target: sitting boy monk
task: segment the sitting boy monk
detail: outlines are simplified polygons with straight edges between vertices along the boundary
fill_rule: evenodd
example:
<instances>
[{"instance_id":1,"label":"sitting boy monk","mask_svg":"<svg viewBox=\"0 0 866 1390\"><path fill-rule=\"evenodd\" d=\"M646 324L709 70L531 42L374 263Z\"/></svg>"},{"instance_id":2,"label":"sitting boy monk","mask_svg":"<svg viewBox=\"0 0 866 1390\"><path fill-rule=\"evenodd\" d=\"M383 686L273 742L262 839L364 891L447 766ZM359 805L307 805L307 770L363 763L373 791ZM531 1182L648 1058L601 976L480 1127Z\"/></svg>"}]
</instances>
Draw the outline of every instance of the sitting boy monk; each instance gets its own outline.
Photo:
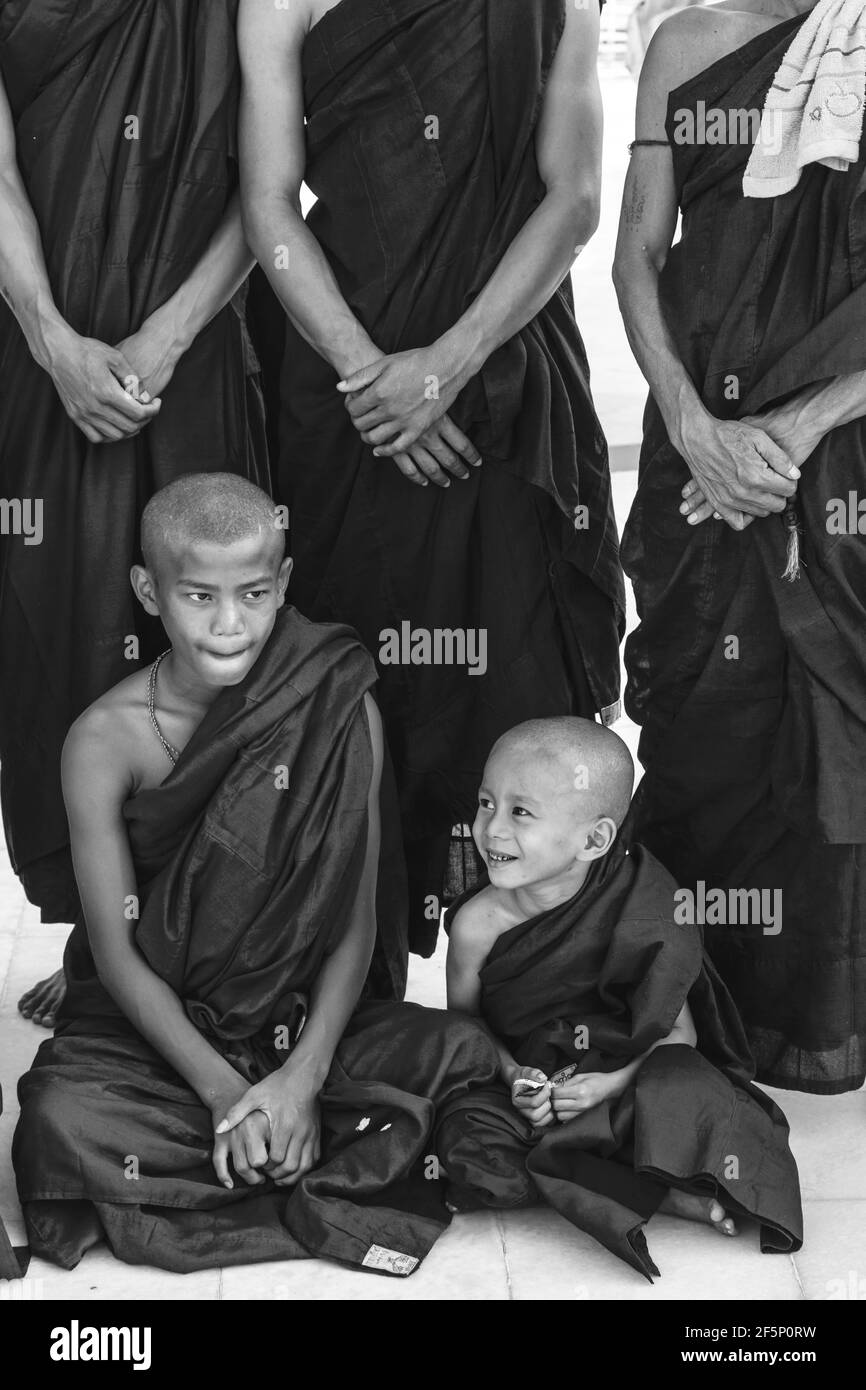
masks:
<instances>
[{"instance_id":1,"label":"sitting boy monk","mask_svg":"<svg viewBox=\"0 0 866 1390\"><path fill-rule=\"evenodd\" d=\"M487 762L473 831L490 883L454 904L447 966L449 1007L483 1017L499 1043L501 1082L487 1093L459 1098L442 1121L437 1149L449 1175L451 1208L524 1206L539 1196L648 1278L659 1273L647 1250L642 1225L658 1210L710 1223L723 1235L737 1233L729 1212L759 1220L763 1251L799 1249L802 1227L798 1177L783 1113L752 1082L752 1065L734 1006L703 952L698 928L676 922L676 885L659 863L638 845L626 850L617 833L629 807L634 769L626 745L609 729L576 717L523 723L498 741Z\"/></svg>"},{"instance_id":2,"label":"sitting boy monk","mask_svg":"<svg viewBox=\"0 0 866 1390\"><path fill-rule=\"evenodd\" d=\"M411 1273L450 1218L426 1160L437 1105L498 1073L494 1048L479 1024L405 1003L358 1001L367 978L369 995L401 995L406 965L398 822L379 786L383 755L373 662L347 627L311 624L283 604L290 568L272 501L250 482L226 473L181 477L152 498L141 522L145 566L132 569L132 584L145 609L161 618L172 647L164 656L114 687L79 718L65 741L62 776L84 918L75 927L64 959L69 988L57 1029L20 1082L21 1111L13 1157L32 1251L68 1268L102 1237L122 1260L178 1270L316 1254L391 1273ZM382 805L382 843L392 865L379 880L377 946L377 875Z\"/></svg>"}]
</instances>

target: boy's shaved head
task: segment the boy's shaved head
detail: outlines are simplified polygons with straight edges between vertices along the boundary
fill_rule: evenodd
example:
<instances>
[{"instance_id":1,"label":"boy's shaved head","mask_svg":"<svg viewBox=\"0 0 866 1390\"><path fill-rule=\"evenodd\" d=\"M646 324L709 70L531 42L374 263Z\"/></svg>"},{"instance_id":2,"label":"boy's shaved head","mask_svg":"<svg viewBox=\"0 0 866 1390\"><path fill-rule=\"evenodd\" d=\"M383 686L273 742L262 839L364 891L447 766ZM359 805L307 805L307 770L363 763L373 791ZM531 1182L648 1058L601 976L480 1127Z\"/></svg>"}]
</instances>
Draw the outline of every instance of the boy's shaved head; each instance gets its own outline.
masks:
<instances>
[{"instance_id":1,"label":"boy's shaved head","mask_svg":"<svg viewBox=\"0 0 866 1390\"><path fill-rule=\"evenodd\" d=\"M177 555L190 544L203 543L227 546L254 536L265 535L273 538L274 562L279 563L285 551L285 533L276 523L275 502L260 488L240 475L218 472L214 473L193 473L180 477L157 492L146 505L141 520L141 546L146 567L156 576L169 555Z\"/></svg>"},{"instance_id":2,"label":"boy's shaved head","mask_svg":"<svg viewBox=\"0 0 866 1390\"><path fill-rule=\"evenodd\" d=\"M493 751L496 755L515 754L558 764L574 790L583 794L594 815L610 817L619 828L630 806L634 780L634 765L628 748L622 739L605 726L585 718L562 716L527 721L510 730L497 741Z\"/></svg>"}]
</instances>

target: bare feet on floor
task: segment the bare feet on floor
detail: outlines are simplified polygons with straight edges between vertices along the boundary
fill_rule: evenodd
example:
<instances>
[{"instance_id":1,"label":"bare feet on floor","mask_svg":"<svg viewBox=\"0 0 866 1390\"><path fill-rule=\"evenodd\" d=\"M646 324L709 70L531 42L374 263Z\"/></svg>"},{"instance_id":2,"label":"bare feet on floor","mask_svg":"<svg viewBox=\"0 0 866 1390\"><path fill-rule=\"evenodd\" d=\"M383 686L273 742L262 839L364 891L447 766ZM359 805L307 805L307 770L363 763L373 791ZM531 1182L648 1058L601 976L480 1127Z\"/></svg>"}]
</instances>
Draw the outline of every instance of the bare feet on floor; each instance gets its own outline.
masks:
<instances>
[{"instance_id":1,"label":"bare feet on floor","mask_svg":"<svg viewBox=\"0 0 866 1390\"><path fill-rule=\"evenodd\" d=\"M66 982L62 967L53 974L38 983L23 995L18 1003L19 1012L25 1017L46 1028L53 1029L56 1023L56 1015L65 995Z\"/></svg>"},{"instance_id":2,"label":"bare feet on floor","mask_svg":"<svg viewBox=\"0 0 866 1390\"><path fill-rule=\"evenodd\" d=\"M660 1212L711 1225L721 1234L727 1236L734 1236L738 1234L737 1228L733 1219L727 1216L721 1203L713 1198L696 1196L671 1188L659 1208Z\"/></svg>"}]
</instances>

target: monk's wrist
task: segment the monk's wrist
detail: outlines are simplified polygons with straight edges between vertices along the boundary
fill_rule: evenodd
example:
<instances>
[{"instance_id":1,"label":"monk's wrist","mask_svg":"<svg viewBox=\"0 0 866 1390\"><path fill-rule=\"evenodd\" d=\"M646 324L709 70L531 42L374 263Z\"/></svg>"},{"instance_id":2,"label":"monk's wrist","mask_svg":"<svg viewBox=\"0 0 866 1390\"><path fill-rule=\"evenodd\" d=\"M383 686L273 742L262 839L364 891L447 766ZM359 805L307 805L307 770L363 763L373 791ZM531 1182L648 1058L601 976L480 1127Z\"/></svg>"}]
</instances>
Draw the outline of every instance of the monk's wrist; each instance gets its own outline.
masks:
<instances>
[{"instance_id":1,"label":"monk's wrist","mask_svg":"<svg viewBox=\"0 0 866 1390\"><path fill-rule=\"evenodd\" d=\"M434 351L442 357L447 366L447 374L458 392L480 371L496 345L487 342L482 326L476 322L471 309L462 319L436 341Z\"/></svg>"},{"instance_id":2,"label":"monk's wrist","mask_svg":"<svg viewBox=\"0 0 866 1390\"><path fill-rule=\"evenodd\" d=\"M32 356L39 366L52 374L59 359L69 354L79 336L62 317L52 302L37 302L27 320L22 326Z\"/></svg>"},{"instance_id":3,"label":"monk's wrist","mask_svg":"<svg viewBox=\"0 0 866 1390\"><path fill-rule=\"evenodd\" d=\"M671 441L679 453L687 457L695 448L712 417L692 387L690 395L687 391L681 393L673 404L665 421Z\"/></svg>"},{"instance_id":4,"label":"monk's wrist","mask_svg":"<svg viewBox=\"0 0 866 1390\"><path fill-rule=\"evenodd\" d=\"M318 1096L324 1085L328 1075L332 1059L319 1053L301 1053L296 1048L279 1070L281 1077L294 1088L299 1086L313 1096Z\"/></svg>"}]
</instances>

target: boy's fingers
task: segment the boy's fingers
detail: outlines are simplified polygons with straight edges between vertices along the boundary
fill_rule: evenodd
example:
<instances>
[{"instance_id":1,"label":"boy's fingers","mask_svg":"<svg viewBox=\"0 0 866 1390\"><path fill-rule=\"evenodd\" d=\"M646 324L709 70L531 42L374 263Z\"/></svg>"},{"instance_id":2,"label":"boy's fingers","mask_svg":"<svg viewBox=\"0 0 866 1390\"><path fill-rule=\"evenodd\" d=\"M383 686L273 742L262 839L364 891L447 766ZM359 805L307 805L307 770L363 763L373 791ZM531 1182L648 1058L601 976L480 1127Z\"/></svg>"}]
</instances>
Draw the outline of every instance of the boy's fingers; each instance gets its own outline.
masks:
<instances>
[{"instance_id":1,"label":"boy's fingers","mask_svg":"<svg viewBox=\"0 0 866 1390\"><path fill-rule=\"evenodd\" d=\"M232 1188L233 1184L227 1167L227 1147L225 1143L218 1141L214 1148L212 1161L219 1183L228 1188Z\"/></svg>"},{"instance_id":2,"label":"boy's fingers","mask_svg":"<svg viewBox=\"0 0 866 1390\"><path fill-rule=\"evenodd\" d=\"M261 1136L257 1134L248 1136L245 1142L245 1146L248 1163L253 1168L257 1170L263 1167L268 1162L268 1150Z\"/></svg>"},{"instance_id":3,"label":"boy's fingers","mask_svg":"<svg viewBox=\"0 0 866 1390\"><path fill-rule=\"evenodd\" d=\"M224 1134L241 1122L250 1113L257 1108L254 1100L250 1100L248 1095L243 1097L230 1108L225 1117L216 1128L215 1133L219 1135Z\"/></svg>"}]
</instances>

